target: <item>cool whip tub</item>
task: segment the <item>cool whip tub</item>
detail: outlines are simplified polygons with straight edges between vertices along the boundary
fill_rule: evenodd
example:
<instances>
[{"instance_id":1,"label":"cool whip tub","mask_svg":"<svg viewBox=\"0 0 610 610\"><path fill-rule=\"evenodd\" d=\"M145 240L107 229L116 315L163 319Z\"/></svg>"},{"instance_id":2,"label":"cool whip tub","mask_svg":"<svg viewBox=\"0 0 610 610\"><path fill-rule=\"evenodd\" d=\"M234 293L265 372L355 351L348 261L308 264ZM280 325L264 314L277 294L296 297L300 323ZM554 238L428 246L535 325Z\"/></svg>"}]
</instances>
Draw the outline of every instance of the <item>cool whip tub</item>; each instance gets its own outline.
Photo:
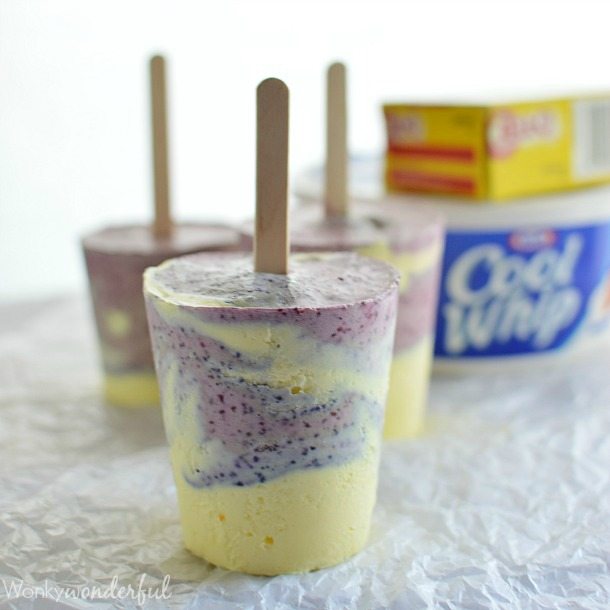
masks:
<instances>
[{"instance_id":1,"label":"cool whip tub","mask_svg":"<svg viewBox=\"0 0 610 610\"><path fill-rule=\"evenodd\" d=\"M384 431L385 438L403 438L419 433L424 423L431 369L441 263L445 238L444 223L440 215L428 209L416 210L381 202L371 205L361 203L354 206L356 214L371 221L385 233L387 244L361 249L362 253L391 264L400 272L399 300L396 332Z\"/></svg>"},{"instance_id":2,"label":"cool whip tub","mask_svg":"<svg viewBox=\"0 0 610 610\"><path fill-rule=\"evenodd\" d=\"M401 438L414 435L421 430L424 421L433 351L434 327L444 232L440 215L429 210L417 210L396 205L358 203L351 206L349 218L325 219L321 205L302 207L292 215L291 244L293 251L307 252L351 250L391 264L401 273L397 325L385 419L384 434L386 438ZM252 224L244 225L242 246L249 250L252 242Z\"/></svg>"},{"instance_id":3,"label":"cool whip tub","mask_svg":"<svg viewBox=\"0 0 610 610\"><path fill-rule=\"evenodd\" d=\"M361 195L373 206L383 199L388 205L433 209L446 216L447 234L436 325L435 366L441 369L526 363L571 355L608 338L610 325L610 187L599 187L522 200L501 206L474 205L470 202L411 196L384 197L381 185L381 167L377 162L360 160L355 166L354 196ZM306 200L312 200L319 192L317 173L310 172L299 181L298 193Z\"/></svg>"},{"instance_id":4,"label":"cool whip tub","mask_svg":"<svg viewBox=\"0 0 610 610\"><path fill-rule=\"evenodd\" d=\"M87 235L82 241L104 373L104 394L107 401L116 406L132 407L158 404L159 398L142 291L142 274L146 268L160 263L170 257L204 250L216 250L237 249L238 235L235 230L223 226L184 223L175 226L169 238L156 238L148 226L140 225L108 227Z\"/></svg>"},{"instance_id":5,"label":"cool whip tub","mask_svg":"<svg viewBox=\"0 0 610 610\"><path fill-rule=\"evenodd\" d=\"M376 492L380 441L396 317L398 273L389 265L350 253L292 255L288 276L254 272L251 255L235 254L201 254L173 259L145 273L147 309L186 547L216 565L249 573L269 575L317 569L340 562L359 551L367 539Z\"/></svg>"},{"instance_id":6,"label":"cool whip tub","mask_svg":"<svg viewBox=\"0 0 610 610\"><path fill-rule=\"evenodd\" d=\"M473 209L469 204L438 203L434 205L446 215L450 229L447 239L440 295L435 352L439 365L519 362L537 357L571 353L594 343L607 333L610 310L610 188L601 188L519 201L502 208Z\"/></svg>"}]
</instances>

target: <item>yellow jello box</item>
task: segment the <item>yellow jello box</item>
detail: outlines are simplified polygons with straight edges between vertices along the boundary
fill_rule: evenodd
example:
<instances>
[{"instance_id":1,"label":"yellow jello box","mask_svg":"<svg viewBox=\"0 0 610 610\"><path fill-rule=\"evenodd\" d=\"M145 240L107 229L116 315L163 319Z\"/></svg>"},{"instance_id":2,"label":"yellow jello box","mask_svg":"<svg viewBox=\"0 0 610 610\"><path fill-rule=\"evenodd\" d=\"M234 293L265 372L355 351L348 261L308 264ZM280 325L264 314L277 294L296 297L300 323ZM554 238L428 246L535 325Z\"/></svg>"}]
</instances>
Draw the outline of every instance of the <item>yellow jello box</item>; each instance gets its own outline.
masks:
<instances>
[{"instance_id":1,"label":"yellow jello box","mask_svg":"<svg viewBox=\"0 0 610 610\"><path fill-rule=\"evenodd\" d=\"M502 201L522 196L563 190L610 181L610 94L535 101L495 104L388 104L384 106L388 140L385 175L386 188L391 192L409 191L452 194L479 200Z\"/></svg>"}]
</instances>

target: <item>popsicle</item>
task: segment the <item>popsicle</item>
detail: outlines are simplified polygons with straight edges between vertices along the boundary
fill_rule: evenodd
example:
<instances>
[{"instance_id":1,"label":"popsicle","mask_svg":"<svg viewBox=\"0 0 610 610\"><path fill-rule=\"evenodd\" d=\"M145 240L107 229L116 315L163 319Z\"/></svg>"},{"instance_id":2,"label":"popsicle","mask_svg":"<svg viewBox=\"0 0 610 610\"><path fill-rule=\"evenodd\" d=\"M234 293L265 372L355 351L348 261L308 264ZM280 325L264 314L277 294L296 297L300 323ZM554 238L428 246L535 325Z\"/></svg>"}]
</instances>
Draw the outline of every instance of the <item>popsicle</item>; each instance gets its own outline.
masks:
<instances>
[{"instance_id":1,"label":"popsicle","mask_svg":"<svg viewBox=\"0 0 610 610\"><path fill-rule=\"evenodd\" d=\"M145 296L185 544L190 551L221 567L255 574L272 575L313 570L341 562L359 551L366 542L375 501L381 432L394 334L399 276L391 266L350 252L288 255L287 199L288 91L283 82L270 78L259 85L257 96L257 217L254 253L195 254L170 260L145 272Z\"/></svg>"},{"instance_id":2,"label":"popsicle","mask_svg":"<svg viewBox=\"0 0 610 610\"><path fill-rule=\"evenodd\" d=\"M326 250L342 251L351 250L390 263L400 271L401 277L397 327L384 430L386 438L404 438L418 433L423 426L432 359L434 336L434 327L441 258L444 242L444 230L441 217L437 214L389 203L364 204L350 201L348 197L346 83L346 72L344 64L336 63L330 66L327 73L327 111L325 183L325 194L322 202L298 207L293 216L295 229L291 233L292 249L299 252ZM242 245L246 248L251 244L253 231L251 224L242 226Z\"/></svg>"},{"instance_id":3,"label":"popsicle","mask_svg":"<svg viewBox=\"0 0 610 610\"><path fill-rule=\"evenodd\" d=\"M158 404L159 398L142 291L142 275L145 269L173 256L205 250L228 250L237 248L239 237L235 230L220 225L193 223L176 224L172 221L170 209L165 80L165 63L162 57L154 56L150 62L155 200L155 213L153 225L129 225L109 227L93 232L81 240L87 270L104 374L104 394L107 402L119 406L142 406Z\"/></svg>"}]
</instances>

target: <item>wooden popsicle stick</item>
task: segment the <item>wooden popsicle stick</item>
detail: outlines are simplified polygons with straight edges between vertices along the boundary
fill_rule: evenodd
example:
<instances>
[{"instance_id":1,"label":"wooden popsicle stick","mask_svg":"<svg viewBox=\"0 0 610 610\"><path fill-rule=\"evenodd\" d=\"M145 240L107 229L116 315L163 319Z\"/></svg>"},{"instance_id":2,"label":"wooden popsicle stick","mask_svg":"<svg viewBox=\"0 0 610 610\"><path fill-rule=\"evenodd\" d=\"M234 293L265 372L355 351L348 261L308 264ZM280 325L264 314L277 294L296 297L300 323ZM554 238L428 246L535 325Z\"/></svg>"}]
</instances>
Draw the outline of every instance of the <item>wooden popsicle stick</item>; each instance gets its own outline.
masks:
<instances>
[{"instance_id":1,"label":"wooden popsicle stick","mask_svg":"<svg viewBox=\"0 0 610 610\"><path fill-rule=\"evenodd\" d=\"M270 78L261 82L257 89L256 205L256 221L254 245L255 272L287 274L288 270L289 241L288 232L288 141L289 119L289 91L284 82L275 78Z\"/></svg>"},{"instance_id":2,"label":"wooden popsicle stick","mask_svg":"<svg viewBox=\"0 0 610 610\"><path fill-rule=\"evenodd\" d=\"M348 175L347 126L346 87L346 69L343 63L334 63L328 67L327 76L327 97L325 190L324 198L326 218L345 218L348 214Z\"/></svg>"},{"instance_id":3,"label":"wooden popsicle stick","mask_svg":"<svg viewBox=\"0 0 610 610\"><path fill-rule=\"evenodd\" d=\"M166 92L165 59L161 56L153 56L150 61L150 84L153 161L154 193L154 211L153 232L156 238L167 238L172 233L172 223L170 207L168 145L167 112Z\"/></svg>"}]
</instances>

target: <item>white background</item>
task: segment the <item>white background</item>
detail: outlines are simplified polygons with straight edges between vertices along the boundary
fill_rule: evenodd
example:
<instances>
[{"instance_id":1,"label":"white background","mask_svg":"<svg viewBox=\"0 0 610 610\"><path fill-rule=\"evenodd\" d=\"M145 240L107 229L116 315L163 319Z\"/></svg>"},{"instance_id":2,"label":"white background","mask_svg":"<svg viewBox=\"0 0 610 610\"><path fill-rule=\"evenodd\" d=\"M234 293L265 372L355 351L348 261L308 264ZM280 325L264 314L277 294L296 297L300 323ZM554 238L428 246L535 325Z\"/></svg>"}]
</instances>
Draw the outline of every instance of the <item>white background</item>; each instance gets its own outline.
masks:
<instances>
[{"instance_id":1,"label":"white background","mask_svg":"<svg viewBox=\"0 0 610 610\"><path fill-rule=\"evenodd\" d=\"M609 5L604 2L577 0L568 2L423 0L419 2L309 0L297 1L228 0L166 1L0 0L0 299L23 299L85 289L77 236L104 223L149 219L151 202L146 58L155 51L166 53L170 62L173 191L175 207L180 218L223 217L237 219L250 215L253 207L254 159L254 89L267 76L283 77L291 88L291 172L321 159L323 143L323 73L327 62L342 58L350 67L350 136L353 151L378 151L384 147L380 103L388 99L472 97L491 91L508 96L535 93L610 89Z\"/></svg>"}]
</instances>

